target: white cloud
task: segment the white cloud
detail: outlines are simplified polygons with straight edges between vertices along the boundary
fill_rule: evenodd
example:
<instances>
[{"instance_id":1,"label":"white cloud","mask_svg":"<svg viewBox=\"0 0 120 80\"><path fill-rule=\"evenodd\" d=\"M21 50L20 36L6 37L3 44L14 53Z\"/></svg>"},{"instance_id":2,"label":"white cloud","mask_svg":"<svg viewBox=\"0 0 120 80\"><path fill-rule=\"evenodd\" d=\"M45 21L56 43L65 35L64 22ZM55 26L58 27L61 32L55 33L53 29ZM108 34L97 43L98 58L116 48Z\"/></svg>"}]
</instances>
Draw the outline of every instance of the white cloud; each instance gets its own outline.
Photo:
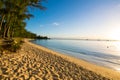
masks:
<instances>
[{"instance_id":1,"label":"white cloud","mask_svg":"<svg viewBox=\"0 0 120 80\"><path fill-rule=\"evenodd\" d=\"M43 24L45 25L41 24L40 23L39 27L49 26L53 25L51 26L59 26L61 24L57 22L54 22L50 24Z\"/></svg>"},{"instance_id":2,"label":"white cloud","mask_svg":"<svg viewBox=\"0 0 120 80\"><path fill-rule=\"evenodd\" d=\"M45 25L40 25L40 27L43 27Z\"/></svg>"},{"instance_id":3,"label":"white cloud","mask_svg":"<svg viewBox=\"0 0 120 80\"><path fill-rule=\"evenodd\" d=\"M57 26L61 25L57 22L52 23L53 25Z\"/></svg>"}]
</instances>

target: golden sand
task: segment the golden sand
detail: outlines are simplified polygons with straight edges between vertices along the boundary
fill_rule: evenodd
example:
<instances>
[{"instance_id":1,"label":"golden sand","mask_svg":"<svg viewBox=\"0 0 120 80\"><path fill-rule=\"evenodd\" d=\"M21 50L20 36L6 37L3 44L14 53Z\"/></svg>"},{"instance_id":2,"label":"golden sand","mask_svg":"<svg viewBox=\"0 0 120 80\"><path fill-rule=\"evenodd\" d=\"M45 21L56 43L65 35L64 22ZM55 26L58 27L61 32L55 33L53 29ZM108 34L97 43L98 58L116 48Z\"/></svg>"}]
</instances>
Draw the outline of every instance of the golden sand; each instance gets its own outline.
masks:
<instances>
[{"instance_id":1,"label":"golden sand","mask_svg":"<svg viewBox=\"0 0 120 80\"><path fill-rule=\"evenodd\" d=\"M44 47L40 46L41 45L36 45L32 43L31 44L28 40L27 43L36 47L49 53L56 54L57 56L61 56L62 58L67 60L71 62L81 66L96 73L99 74L104 75L102 76L108 77L113 80L120 80L120 72L110 69L100 66L87 62L83 60L78 59L71 56L65 55L59 53Z\"/></svg>"},{"instance_id":2,"label":"golden sand","mask_svg":"<svg viewBox=\"0 0 120 80\"><path fill-rule=\"evenodd\" d=\"M27 40L25 40L25 42L22 46L21 50L20 50L16 53L7 54L7 53L0 56L0 80L110 80L107 78L110 78L112 80L120 80L119 73L113 70L102 67L97 66L93 64L86 62L82 60L77 59L69 56L58 53L49 49L45 48L41 46L36 45L32 43Z\"/></svg>"}]
</instances>

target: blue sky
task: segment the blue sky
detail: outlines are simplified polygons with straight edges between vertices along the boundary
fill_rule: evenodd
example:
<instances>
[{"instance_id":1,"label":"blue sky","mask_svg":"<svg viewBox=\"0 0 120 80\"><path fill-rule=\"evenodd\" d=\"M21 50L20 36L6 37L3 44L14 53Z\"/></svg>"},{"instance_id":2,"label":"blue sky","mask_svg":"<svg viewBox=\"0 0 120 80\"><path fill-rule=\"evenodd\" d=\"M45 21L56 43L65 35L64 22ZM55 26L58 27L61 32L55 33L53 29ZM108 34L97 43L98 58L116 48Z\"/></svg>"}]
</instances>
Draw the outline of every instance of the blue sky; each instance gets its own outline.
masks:
<instances>
[{"instance_id":1,"label":"blue sky","mask_svg":"<svg viewBox=\"0 0 120 80\"><path fill-rule=\"evenodd\" d=\"M27 30L28 30L35 33L39 35L48 35L46 36L51 37L70 38L91 38L110 39L120 39L120 33L119 35L120 29L120 0L48 0L47 2L43 4L43 5L47 7L47 10L43 11L41 11L37 9L31 10L31 12L34 16L34 18L32 18L28 21L27 22Z\"/></svg>"}]
</instances>

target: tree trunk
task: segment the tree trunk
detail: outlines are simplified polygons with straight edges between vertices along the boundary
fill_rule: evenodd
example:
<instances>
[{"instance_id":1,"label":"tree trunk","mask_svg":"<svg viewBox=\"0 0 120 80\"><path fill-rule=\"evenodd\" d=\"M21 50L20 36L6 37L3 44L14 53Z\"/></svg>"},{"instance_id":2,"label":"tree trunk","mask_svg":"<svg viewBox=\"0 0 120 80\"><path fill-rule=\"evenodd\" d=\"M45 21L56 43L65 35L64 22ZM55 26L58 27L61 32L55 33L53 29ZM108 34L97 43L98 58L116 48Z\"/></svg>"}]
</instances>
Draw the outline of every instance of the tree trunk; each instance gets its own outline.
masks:
<instances>
[{"instance_id":1,"label":"tree trunk","mask_svg":"<svg viewBox=\"0 0 120 80\"><path fill-rule=\"evenodd\" d=\"M7 33L7 38L10 38L10 26L8 26L7 31L7 32L6 35Z\"/></svg>"},{"instance_id":2,"label":"tree trunk","mask_svg":"<svg viewBox=\"0 0 120 80\"><path fill-rule=\"evenodd\" d=\"M11 35L12 39L14 34L14 29L12 29Z\"/></svg>"},{"instance_id":3,"label":"tree trunk","mask_svg":"<svg viewBox=\"0 0 120 80\"><path fill-rule=\"evenodd\" d=\"M8 20L8 24L7 22L4 27L5 27L3 38L7 38L5 37L9 38L9 33L10 27L9 23L11 22L10 17Z\"/></svg>"},{"instance_id":4,"label":"tree trunk","mask_svg":"<svg viewBox=\"0 0 120 80\"><path fill-rule=\"evenodd\" d=\"M2 27L2 26L4 18L5 18L5 15L3 15L0 25L0 32Z\"/></svg>"},{"instance_id":5,"label":"tree trunk","mask_svg":"<svg viewBox=\"0 0 120 80\"><path fill-rule=\"evenodd\" d=\"M3 39L4 38L6 38L6 34L7 28L7 22L4 27Z\"/></svg>"}]
</instances>

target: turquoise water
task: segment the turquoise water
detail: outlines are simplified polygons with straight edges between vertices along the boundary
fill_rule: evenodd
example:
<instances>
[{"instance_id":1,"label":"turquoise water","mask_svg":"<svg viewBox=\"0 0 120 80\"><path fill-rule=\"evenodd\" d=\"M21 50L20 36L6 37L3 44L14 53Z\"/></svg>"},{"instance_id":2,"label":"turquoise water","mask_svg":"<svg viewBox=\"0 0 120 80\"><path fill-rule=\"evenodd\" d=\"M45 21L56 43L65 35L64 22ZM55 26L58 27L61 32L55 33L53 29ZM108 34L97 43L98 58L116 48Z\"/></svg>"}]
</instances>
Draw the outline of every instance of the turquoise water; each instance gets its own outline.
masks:
<instances>
[{"instance_id":1,"label":"turquoise water","mask_svg":"<svg viewBox=\"0 0 120 80\"><path fill-rule=\"evenodd\" d=\"M51 39L49 40L33 40L32 42L39 45L46 47L62 54L64 54L75 57L75 58L82 59L89 62L102 66L114 69L115 70L116 70L120 71L120 42L118 41L92 41L76 40L59 40Z\"/></svg>"}]
</instances>

